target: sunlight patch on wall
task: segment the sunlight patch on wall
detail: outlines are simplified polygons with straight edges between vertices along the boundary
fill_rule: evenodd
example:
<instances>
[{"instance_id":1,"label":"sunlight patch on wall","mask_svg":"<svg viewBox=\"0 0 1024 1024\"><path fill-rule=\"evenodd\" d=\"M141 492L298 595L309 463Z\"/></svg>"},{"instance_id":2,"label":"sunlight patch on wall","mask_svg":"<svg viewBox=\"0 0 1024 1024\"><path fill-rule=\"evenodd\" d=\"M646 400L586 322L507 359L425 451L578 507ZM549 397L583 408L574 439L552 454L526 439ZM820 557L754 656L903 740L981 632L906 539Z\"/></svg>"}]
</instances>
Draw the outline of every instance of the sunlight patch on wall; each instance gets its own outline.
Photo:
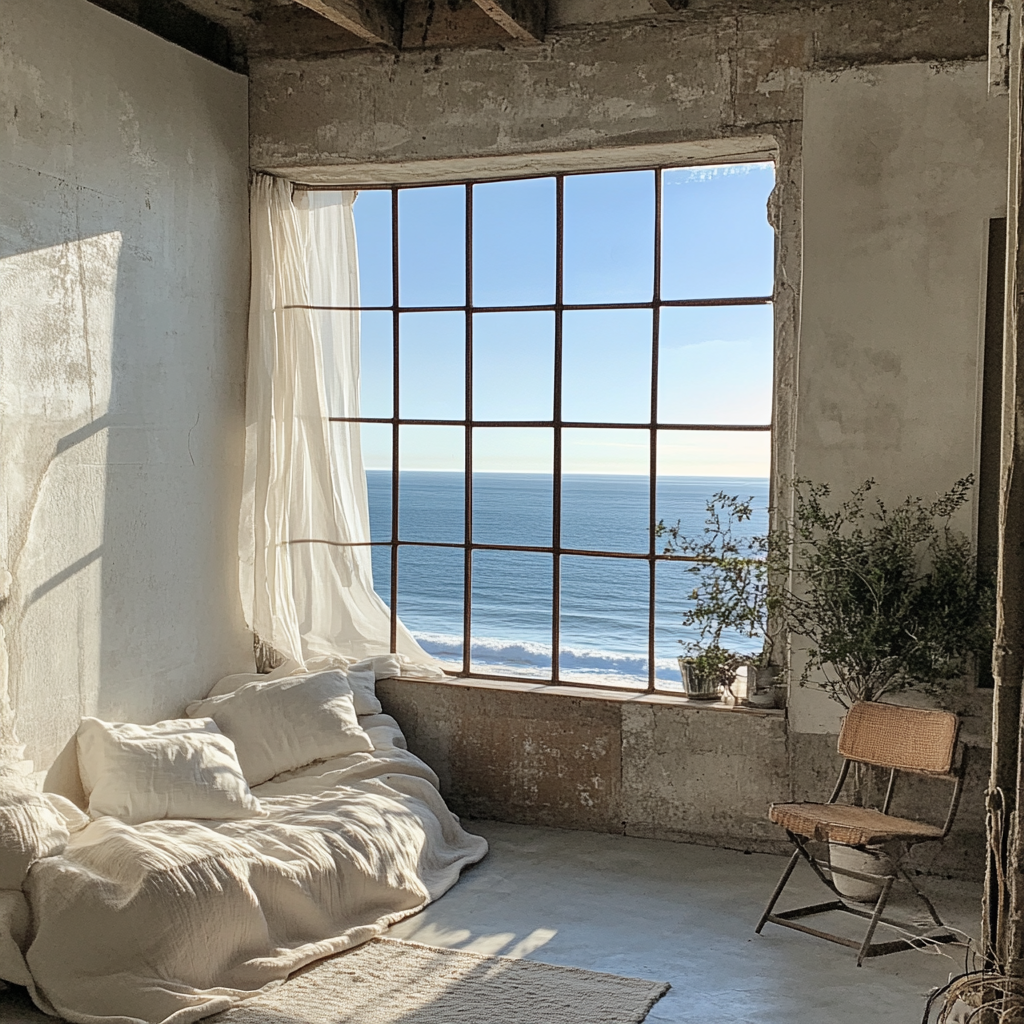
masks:
<instances>
[{"instance_id":1,"label":"sunlight patch on wall","mask_svg":"<svg viewBox=\"0 0 1024 1024\"><path fill-rule=\"evenodd\" d=\"M0 568L11 571L10 602L5 619L8 648L32 655L32 682L78 680L80 714L88 711L82 682L99 678L101 575L106 487L107 427L111 392L117 279L122 240L120 232L110 232L0 258L0 293L6 314L0 321L0 455L4 466L5 516L0 518ZM12 693L10 699L16 709L20 694ZM11 738L0 734L0 748Z\"/></svg>"}]
</instances>

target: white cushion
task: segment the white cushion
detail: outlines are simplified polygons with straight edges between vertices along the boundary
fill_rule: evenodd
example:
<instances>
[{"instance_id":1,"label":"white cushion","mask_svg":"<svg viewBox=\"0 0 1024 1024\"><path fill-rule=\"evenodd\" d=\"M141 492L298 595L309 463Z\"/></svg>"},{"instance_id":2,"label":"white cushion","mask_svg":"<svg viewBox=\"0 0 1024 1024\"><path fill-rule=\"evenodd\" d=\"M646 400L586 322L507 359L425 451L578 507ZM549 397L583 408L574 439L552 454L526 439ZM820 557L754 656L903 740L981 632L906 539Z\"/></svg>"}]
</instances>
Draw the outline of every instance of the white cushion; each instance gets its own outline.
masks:
<instances>
[{"instance_id":1,"label":"white cushion","mask_svg":"<svg viewBox=\"0 0 1024 1024\"><path fill-rule=\"evenodd\" d=\"M0 890L19 889L32 863L44 857L56 855L63 851L69 840L69 833L64 820L44 797L19 778L3 775L0 779Z\"/></svg>"},{"instance_id":2,"label":"white cushion","mask_svg":"<svg viewBox=\"0 0 1024 1024\"><path fill-rule=\"evenodd\" d=\"M382 706L375 692L375 675L374 668L372 663L363 662L346 668L346 678L352 690L354 706L357 716L376 715L382 713Z\"/></svg>"},{"instance_id":3,"label":"white cushion","mask_svg":"<svg viewBox=\"0 0 1024 1024\"><path fill-rule=\"evenodd\" d=\"M343 673L352 691L354 707L357 716L381 714L382 707L375 693L375 661L380 659L367 659L347 667L335 665L330 668ZM279 675L275 672L270 674L242 673L225 676L217 682L207 695L207 699L234 692L249 683L275 681L284 678L304 678L327 670L322 668L314 672L295 672Z\"/></svg>"},{"instance_id":4,"label":"white cushion","mask_svg":"<svg viewBox=\"0 0 1024 1024\"><path fill-rule=\"evenodd\" d=\"M190 704L186 713L192 716L213 718L224 734L234 741L243 773L250 785L255 786L281 773L324 759L373 750L372 742L357 721L352 692L342 671L332 670L311 675L294 676L272 681L248 683L233 692Z\"/></svg>"},{"instance_id":5,"label":"white cushion","mask_svg":"<svg viewBox=\"0 0 1024 1024\"><path fill-rule=\"evenodd\" d=\"M211 689L207 695L207 698L231 693L251 682L265 682L271 677L266 674L254 673L236 673L222 677Z\"/></svg>"},{"instance_id":6,"label":"white cushion","mask_svg":"<svg viewBox=\"0 0 1024 1024\"><path fill-rule=\"evenodd\" d=\"M249 790L231 742L209 718L168 720L149 726L109 723L93 718L83 718L77 734L80 773L92 818L110 815L130 824L166 818L183 819L244 819L267 815Z\"/></svg>"}]
</instances>

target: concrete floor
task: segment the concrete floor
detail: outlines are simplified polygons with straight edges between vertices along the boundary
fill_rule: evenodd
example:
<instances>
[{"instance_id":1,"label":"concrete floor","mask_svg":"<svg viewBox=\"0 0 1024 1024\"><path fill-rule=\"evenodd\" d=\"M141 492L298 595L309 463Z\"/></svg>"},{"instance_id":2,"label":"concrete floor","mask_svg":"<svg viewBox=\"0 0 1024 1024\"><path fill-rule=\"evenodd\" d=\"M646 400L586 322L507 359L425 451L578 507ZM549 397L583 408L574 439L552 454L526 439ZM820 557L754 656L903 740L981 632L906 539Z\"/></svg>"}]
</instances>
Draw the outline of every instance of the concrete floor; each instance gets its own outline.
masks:
<instances>
[{"instance_id":1,"label":"concrete floor","mask_svg":"<svg viewBox=\"0 0 1024 1024\"><path fill-rule=\"evenodd\" d=\"M650 1024L919 1024L928 991L962 969L964 949L948 946L941 952L910 951L868 961L858 970L852 950L769 925L760 937L753 934L754 925L784 863L784 858L617 836L485 822L465 822L467 828L489 838L492 853L465 873L457 885L437 903L391 929L390 935L430 944L519 957L671 982L673 988L649 1013ZM975 935L980 915L980 886L928 879L927 890L949 923ZM51 1020L35 1011L22 992L0 993L1 1024L42 1024ZM801 868L786 896L819 899L820 886Z\"/></svg>"},{"instance_id":2,"label":"concrete floor","mask_svg":"<svg viewBox=\"0 0 1024 1024\"><path fill-rule=\"evenodd\" d=\"M437 903L391 929L390 935L431 944L513 956L525 956L551 963L668 981L673 987L646 1018L650 1024L920 1024L928 991L963 969L964 949L949 945L940 953L912 950L872 960L857 968L853 950L768 924L760 937L752 932L786 858L618 836L484 822L464 822L467 829L487 837L492 852ZM975 935L980 921L980 886L930 879L924 887L948 923ZM803 866L783 898L790 906L821 899L822 887Z\"/></svg>"}]
</instances>

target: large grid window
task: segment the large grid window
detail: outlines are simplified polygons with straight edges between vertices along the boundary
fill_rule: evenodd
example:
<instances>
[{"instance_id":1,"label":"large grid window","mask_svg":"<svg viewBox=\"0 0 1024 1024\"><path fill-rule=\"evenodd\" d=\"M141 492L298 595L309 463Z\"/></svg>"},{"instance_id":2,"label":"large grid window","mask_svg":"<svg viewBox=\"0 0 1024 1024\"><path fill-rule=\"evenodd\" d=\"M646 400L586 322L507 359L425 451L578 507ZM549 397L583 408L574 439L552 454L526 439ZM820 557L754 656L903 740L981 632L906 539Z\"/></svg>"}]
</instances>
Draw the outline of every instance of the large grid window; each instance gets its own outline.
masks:
<instances>
[{"instance_id":1,"label":"large grid window","mask_svg":"<svg viewBox=\"0 0 1024 1024\"><path fill-rule=\"evenodd\" d=\"M775 180L772 163L711 167L667 168L360 190L355 207L361 286L361 440L370 500L375 588L422 644L456 674L654 691L678 689L679 622L693 584L685 563L661 554L654 529L660 519L702 531L704 503L718 489L754 498L758 513L750 530L766 528L773 370L773 237L764 206Z\"/></svg>"}]
</instances>

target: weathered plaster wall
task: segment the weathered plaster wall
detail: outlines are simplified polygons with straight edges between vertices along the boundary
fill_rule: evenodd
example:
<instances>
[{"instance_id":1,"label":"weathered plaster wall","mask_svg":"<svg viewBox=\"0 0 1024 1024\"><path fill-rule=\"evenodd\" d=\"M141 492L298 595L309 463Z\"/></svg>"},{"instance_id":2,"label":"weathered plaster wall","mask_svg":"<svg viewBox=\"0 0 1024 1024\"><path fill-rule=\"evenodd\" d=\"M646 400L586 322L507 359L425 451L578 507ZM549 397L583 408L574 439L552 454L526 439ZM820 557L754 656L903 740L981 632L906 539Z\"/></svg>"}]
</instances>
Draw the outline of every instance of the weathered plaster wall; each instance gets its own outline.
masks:
<instances>
[{"instance_id":1,"label":"weathered plaster wall","mask_svg":"<svg viewBox=\"0 0 1024 1024\"><path fill-rule=\"evenodd\" d=\"M368 166L478 156L498 157L670 142L701 141L763 133L766 126L797 122L802 118L802 82L807 70L903 60L955 60L984 57L988 50L985 5L951 0L896 4L881 0L814 5L773 2L762 12L744 14L741 4L725 16L701 4L680 20L555 29L544 44L390 54L367 51L310 59L256 59L251 62L251 158L253 166L313 181L350 181Z\"/></svg>"},{"instance_id":2,"label":"weathered plaster wall","mask_svg":"<svg viewBox=\"0 0 1024 1024\"><path fill-rule=\"evenodd\" d=\"M768 803L789 795L785 719L777 713L725 713L651 699L606 698L592 692L506 687L481 681L461 683L417 683L388 679L377 684L383 705L403 724L410 746L437 770L444 794L458 813L503 820L767 850L783 848L764 814Z\"/></svg>"},{"instance_id":3,"label":"weathered plaster wall","mask_svg":"<svg viewBox=\"0 0 1024 1024\"><path fill-rule=\"evenodd\" d=\"M1006 214L1007 100L987 97L985 64L972 63L950 68L908 64L812 76L806 84L803 135L803 273L794 469L797 475L830 482L840 494L873 476L883 499L898 501L909 493L934 495L977 468L979 436L979 383L988 220ZM838 709L813 690L797 690L791 703L792 726L800 732L835 730ZM967 507L959 525L970 532L972 509Z\"/></svg>"},{"instance_id":4,"label":"weathered plaster wall","mask_svg":"<svg viewBox=\"0 0 1024 1024\"><path fill-rule=\"evenodd\" d=\"M780 188L772 205L778 234L776 389L773 446L776 478L798 472L846 488L871 475L889 481L887 494L933 493L975 468L985 230L1005 205L1005 102L986 98L983 4L825 5L810 13L782 3L756 15L719 18L696 4L693 19L557 31L542 47L391 55L364 53L310 60L255 61L251 70L251 158L255 165L311 182L349 183L534 169L637 165L639 147L680 146L690 160L775 140ZM835 779L837 710L812 689L793 689L788 721L636 701L479 686L388 682L382 698L408 729L412 747L438 768L447 797L460 813L765 849L780 841L764 819L771 800L822 797ZM988 708L981 697L965 731L973 749L971 781L953 839L926 863L934 871L967 875L980 872ZM926 811L928 799L910 793L908 810Z\"/></svg>"},{"instance_id":5,"label":"weathered plaster wall","mask_svg":"<svg viewBox=\"0 0 1024 1024\"><path fill-rule=\"evenodd\" d=\"M21 740L38 768L47 765L85 714L144 722L179 713L186 701L204 693L219 675L251 664L251 640L244 628L237 594L235 541L240 479L247 288L246 81L80 0L6 0L0 8L0 463L3 499L0 513L0 617L9 650L9 688Z\"/></svg>"}]
</instances>

